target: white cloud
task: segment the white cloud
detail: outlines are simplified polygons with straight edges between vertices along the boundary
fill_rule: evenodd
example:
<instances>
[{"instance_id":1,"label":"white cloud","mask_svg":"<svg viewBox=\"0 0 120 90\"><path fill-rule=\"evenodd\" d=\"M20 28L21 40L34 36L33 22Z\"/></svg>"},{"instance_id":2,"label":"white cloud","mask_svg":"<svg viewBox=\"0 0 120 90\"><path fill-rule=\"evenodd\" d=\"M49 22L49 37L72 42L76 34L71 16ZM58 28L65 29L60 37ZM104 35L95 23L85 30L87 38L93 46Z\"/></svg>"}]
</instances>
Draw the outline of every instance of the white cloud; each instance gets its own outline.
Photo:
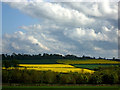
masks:
<instances>
[{"instance_id":1,"label":"white cloud","mask_svg":"<svg viewBox=\"0 0 120 90\"><path fill-rule=\"evenodd\" d=\"M23 2L43 2L43 0L2 0L2 2L20 2L18 3Z\"/></svg>"},{"instance_id":2,"label":"white cloud","mask_svg":"<svg viewBox=\"0 0 120 90\"><path fill-rule=\"evenodd\" d=\"M79 55L79 56L84 54L87 55L98 56L109 57L116 56L117 58L117 37L118 33L117 28L116 22L117 24L117 4L108 2L104 3L98 2L100 3L94 3L96 2L91 3L87 3L83 2L79 3L56 3L44 2L40 3L36 2L22 3L12 2L7 3L13 8L15 8L28 15L39 20L41 22L40 23L32 25L24 26L24 25L19 28L25 30L23 33L21 30L14 33L10 35L8 34L3 35L3 52L8 53L16 52L19 53L46 53L44 52L51 53L72 54Z\"/></svg>"},{"instance_id":3,"label":"white cloud","mask_svg":"<svg viewBox=\"0 0 120 90\"><path fill-rule=\"evenodd\" d=\"M117 43L118 38L117 37L117 30L114 29L116 28L111 27L113 28L108 29L107 27L102 27L104 28L100 31L96 33L95 30L91 29L86 29L76 28L72 30L67 31L69 30L65 30L64 35L65 35L70 38L74 40L76 40L80 42L80 43L88 41L106 41L110 42ZM112 39L111 37L112 35Z\"/></svg>"},{"instance_id":4,"label":"white cloud","mask_svg":"<svg viewBox=\"0 0 120 90\"><path fill-rule=\"evenodd\" d=\"M35 44L46 50L50 50L50 49L43 45L36 39L32 36L29 36L28 39L29 41L30 39L31 43Z\"/></svg>"},{"instance_id":5,"label":"white cloud","mask_svg":"<svg viewBox=\"0 0 120 90\"><path fill-rule=\"evenodd\" d=\"M106 18L113 19L117 20L118 18L118 14L117 16L118 10L118 3L114 2L105 1L103 2L95 2L91 3L89 2L85 2L77 3L79 2L75 3L76 2L72 3L62 3L64 6L72 9L77 10L80 12L82 12L86 15L92 16L102 19L100 18L108 19Z\"/></svg>"},{"instance_id":6,"label":"white cloud","mask_svg":"<svg viewBox=\"0 0 120 90\"><path fill-rule=\"evenodd\" d=\"M46 2L40 3L23 3L25 4L21 3L17 3L13 2L12 3L8 3L13 7L16 8L27 14L31 16L39 19L44 18L42 19L53 21L59 24L65 25L63 24L74 25L86 25L94 22L94 19L92 18L87 17L85 14L76 10L62 7L59 3L50 3ZM19 6L21 7L18 7Z\"/></svg>"}]
</instances>

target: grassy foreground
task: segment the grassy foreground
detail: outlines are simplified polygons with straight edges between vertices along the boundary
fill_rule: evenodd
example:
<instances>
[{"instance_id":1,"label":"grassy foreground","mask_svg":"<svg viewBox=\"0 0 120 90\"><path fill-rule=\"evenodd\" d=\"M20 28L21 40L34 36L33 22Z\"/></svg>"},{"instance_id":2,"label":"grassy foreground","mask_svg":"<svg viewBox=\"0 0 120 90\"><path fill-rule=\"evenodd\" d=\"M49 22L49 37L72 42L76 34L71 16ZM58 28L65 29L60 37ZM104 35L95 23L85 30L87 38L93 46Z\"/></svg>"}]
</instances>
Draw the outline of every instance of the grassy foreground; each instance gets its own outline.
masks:
<instances>
[{"instance_id":1,"label":"grassy foreground","mask_svg":"<svg viewBox=\"0 0 120 90\"><path fill-rule=\"evenodd\" d=\"M96 86L98 85L94 86L72 86L66 85L68 86L3 86L2 90L54 90L58 89L61 90L65 89L66 90L66 89L71 90L107 90L105 89L110 90L120 90L120 86L110 86L112 85L104 86Z\"/></svg>"}]
</instances>

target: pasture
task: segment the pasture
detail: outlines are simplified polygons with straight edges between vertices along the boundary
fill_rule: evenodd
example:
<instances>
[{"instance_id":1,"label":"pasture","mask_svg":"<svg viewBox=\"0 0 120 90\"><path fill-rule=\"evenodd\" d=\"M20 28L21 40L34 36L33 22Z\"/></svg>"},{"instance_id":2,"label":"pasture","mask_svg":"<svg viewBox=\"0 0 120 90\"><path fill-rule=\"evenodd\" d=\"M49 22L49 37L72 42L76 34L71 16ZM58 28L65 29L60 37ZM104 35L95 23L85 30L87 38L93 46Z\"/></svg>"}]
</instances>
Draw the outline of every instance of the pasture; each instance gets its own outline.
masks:
<instances>
[{"instance_id":1,"label":"pasture","mask_svg":"<svg viewBox=\"0 0 120 90\"><path fill-rule=\"evenodd\" d=\"M57 63L66 64L120 64L120 61L114 61L110 60L98 59L88 59L86 60L58 60Z\"/></svg>"},{"instance_id":2,"label":"pasture","mask_svg":"<svg viewBox=\"0 0 120 90\"><path fill-rule=\"evenodd\" d=\"M120 65L120 64L73 64L73 66L75 66L77 68L82 68L91 69L92 70L97 69L101 67L108 67L113 66Z\"/></svg>"}]
</instances>

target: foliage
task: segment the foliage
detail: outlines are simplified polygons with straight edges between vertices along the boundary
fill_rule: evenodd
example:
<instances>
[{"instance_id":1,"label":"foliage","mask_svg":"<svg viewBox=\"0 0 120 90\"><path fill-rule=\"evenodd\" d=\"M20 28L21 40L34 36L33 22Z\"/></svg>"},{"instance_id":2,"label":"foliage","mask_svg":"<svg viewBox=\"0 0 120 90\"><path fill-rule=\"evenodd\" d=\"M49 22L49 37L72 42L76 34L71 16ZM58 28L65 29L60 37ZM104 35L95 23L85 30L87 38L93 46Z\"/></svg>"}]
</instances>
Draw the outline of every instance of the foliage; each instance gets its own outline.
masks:
<instances>
[{"instance_id":1,"label":"foliage","mask_svg":"<svg viewBox=\"0 0 120 90\"><path fill-rule=\"evenodd\" d=\"M68 54L63 56L64 55L56 54L51 54L45 53L36 55L26 54L19 54L13 53L12 55L4 54L2 54L2 59L5 60L14 60L12 59L19 60L41 60L45 59L43 60L49 59L50 61L56 59L56 60L59 59L66 60L64 59L77 60L77 59L80 60L93 59L106 59L104 58L100 58L102 57L97 58L83 55L83 56L80 57L73 55ZM115 59L114 56L112 60L116 61L120 59Z\"/></svg>"},{"instance_id":2,"label":"foliage","mask_svg":"<svg viewBox=\"0 0 120 90\"><path fill-rule=\"evenodd\" d=\"M19 61L17 60L3 60L2 65L3 66L7 69L7 68L12 67L18 67L19 65Z\"/></svg>"},{"instance_id":3,"label":"foliage","mask_svg":"<svg viewBox=\"0 0 120 90\"><path fill-rule=\"evenodd\" d=\"M104 68L92 74L86 73L78 73L74 72L66 73L61 73L49 71L42 71L26 70L27 69L21 70L15 69L11 70L5 69L6 70L2 70L2 79L3 83L37 83L42 84L40 83L51 84L89 84L87 83L92 84L120 84L120 67L116 66L114 66L110 67Z\"/></svg>"},{"instance_id":4,"label":"foliage","mask_svg":"<svg viewBox=\"0 0 120 90\"><path fill-rule=\"evenodd\" d=\"M6 60L5 60L1 63L3 63L2 66L3 64L6 69L10 67L11 65L10 61Z\"/></svg>"}]
</instances>

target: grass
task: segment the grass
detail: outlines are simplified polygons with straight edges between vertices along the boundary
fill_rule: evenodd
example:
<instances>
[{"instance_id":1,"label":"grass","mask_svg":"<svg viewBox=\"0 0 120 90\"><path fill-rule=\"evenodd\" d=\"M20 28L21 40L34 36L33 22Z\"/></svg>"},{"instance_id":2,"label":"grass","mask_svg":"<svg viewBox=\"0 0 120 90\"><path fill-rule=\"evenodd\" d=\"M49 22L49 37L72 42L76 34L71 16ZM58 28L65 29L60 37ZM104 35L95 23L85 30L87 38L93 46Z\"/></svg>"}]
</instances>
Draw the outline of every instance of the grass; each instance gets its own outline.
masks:
<instances>
[{"instance_id":1,"label":"grass","mask_svg":"<svg viewBox=\"0 0 120 90\"><path fill-rule=\"evenodd\" d=\"M101 67L106 67L113 66L120 65L120 64L111 64L113 65L109 64L74 64L72 65L78 68L84 68L93 70L93 69Z\"/></svg>"},{"instance_id":2,"label":"grass","mask_svg":"<svg viewBox=\"0 0 120 90\"><path fill-rule=\"evenodd\" d=\"M22 64L56 64L56 61L58 60L52 59L43 59L39 60L19 60L19 63Z\"/></svg>"},{"instance_id":3,"label":"grass","mask_svg":"<svg viewBox=\"0 0 120 90\"><path fill-rule=\"evenodd\" d=\"M89 59L87 60L58 60L57 63L68 64L120 64L120 61L114 61L110 60L98 59Z\"/></svg>"},{"instance_id":4,"label":"grass","mask_svg":"<svg viewBox=\"0 0 120 90\"><path fill-rule=\"evenodd\" d=\"M105 89L112 90L119 90L120 87L116 86L3 86L3 89L1 90L57 90L55 89L60 90L65 90L63 89L68 90L107 90Z\"/></svg>"},{"instance_id":5,"label":"grass","mask_svg":"<svg viewBox=\"0 0 120 90\"><path fill-rule=\"evenodd\" d=\"M109 85L105 84L101 85L91 85L87 84L83 85L85 84L81 85L83 84L79 85L80 84L76 85L71 85L67 84L63 85L59 85L55 84L56 85L52 84L54 85L49 84L43 85L38 86L34 85L33 86L28 84L29 85L25 84L24 86L12 86L6 85L8 86L3 86L3 88L120 88L120 86L116 85Z\"/></svg>"}]
</instances>

